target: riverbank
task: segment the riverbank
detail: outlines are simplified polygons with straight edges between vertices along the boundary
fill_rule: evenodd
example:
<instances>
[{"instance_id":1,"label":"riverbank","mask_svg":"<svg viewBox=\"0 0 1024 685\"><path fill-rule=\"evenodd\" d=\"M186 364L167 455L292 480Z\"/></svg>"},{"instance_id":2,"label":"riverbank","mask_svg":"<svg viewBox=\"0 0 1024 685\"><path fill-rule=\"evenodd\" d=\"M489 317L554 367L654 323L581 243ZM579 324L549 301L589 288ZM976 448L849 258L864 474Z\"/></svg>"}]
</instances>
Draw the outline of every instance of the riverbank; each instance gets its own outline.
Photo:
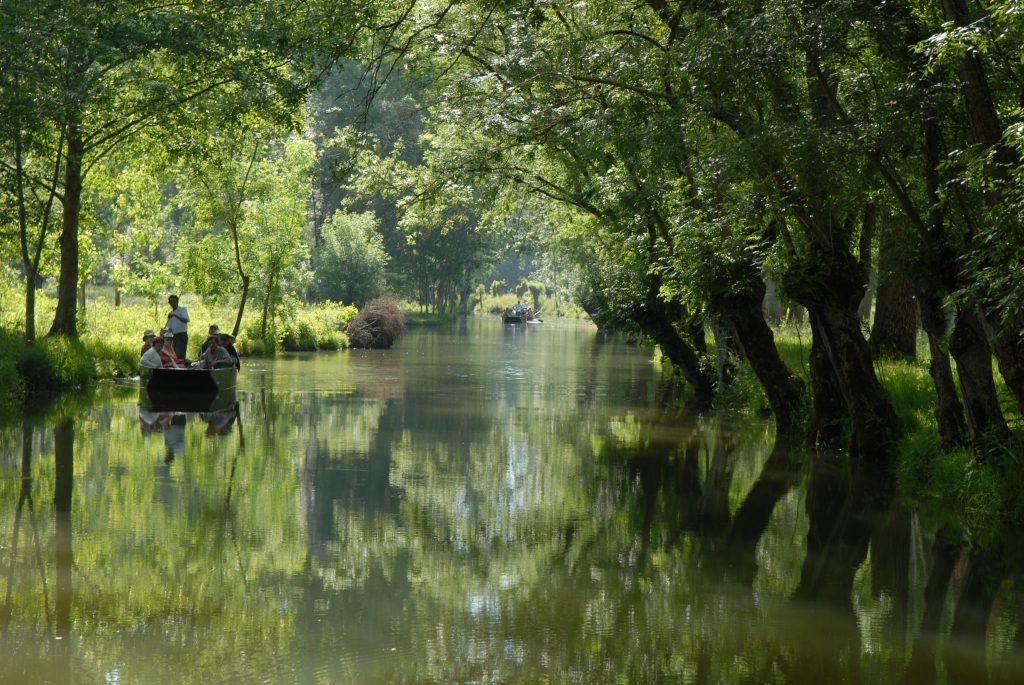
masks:
<instances>
[{"instance_id":1,"label":"riverbank","mask_svg":"<svg viewBox=\"0 0 1024 685\"><path fill-rule=\"evenodd\" d=\"M963 535L977 542L996 538L1000 529L1024 524L1024 489L1017 479L1007 478L1005 474L1018 472L1021 466L1020 444L1024 444L1024 419L999 373L994 374L1002 411L1012 432L1012 444L995 446L992 453L981 455L969 446L945 451L941 444L935 412L935 391L929 372L930 354L923 334L919 340L916 360L879 359L875 361L876 374L890 396L902 428L895 468L897 485L903 498L914 503L919 510L928 513L931 520L947 521L950 535ZM740 361L731 387L720 395L719 408L761 415L769 414L768 403L749 365ZM773 330L780 357L810 386L809 365L811 334L808 326L782 326Z\"/></svg>"},{"instance_id":2,"label":"riverbank","mask_svg":"<svg viewBox=\"0 0 1024 685\"><path fill-rule=\"evenodd\" d=\"M78 340L40 336L33 346L25 346L23 331L13 325L18 321L12 312L3 312L7 327L0 327L0 406L15 406L32 396L53 394L62 390L85 386L102 379L130 376L137 373L142 334L146 328L158 330L164 322L167 307L138 303L124 304L117 307L107 300L96 297L80 315ZM280 351L337 350L347 348L350 343L344 329L358 311L354 306L326 302L296 305L286 320L278 321L264 341L256 313L244 317L236 347L242 356L268 356ZM236 312L232 307L207 304L197 298L185 297L182 303L189 310L190 322L189 358L197 358L209 324L218 324L222 330L231 330ZM37 331L46 331L47 319L52 316L51 302L42 294L38 307Z\"/></svg>"}]
</instances>

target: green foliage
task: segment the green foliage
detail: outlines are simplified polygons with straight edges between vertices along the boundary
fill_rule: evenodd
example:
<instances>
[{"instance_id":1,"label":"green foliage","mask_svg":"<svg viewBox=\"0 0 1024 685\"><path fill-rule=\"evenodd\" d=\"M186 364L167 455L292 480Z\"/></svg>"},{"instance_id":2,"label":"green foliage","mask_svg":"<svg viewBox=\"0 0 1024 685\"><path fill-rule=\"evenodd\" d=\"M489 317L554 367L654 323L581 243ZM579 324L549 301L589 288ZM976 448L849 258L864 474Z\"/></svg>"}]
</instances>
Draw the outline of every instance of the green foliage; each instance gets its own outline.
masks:
<instances>
[{"instance_id":1,"label":"green foliage","mask_svg":"<svg viewBox=\"0 0 1024 685\"><path fill-rule=\"evenodd\" d=\"M294 311L292 315L284 319L279 326L279 348L288 351L335 350L347 348L350 342L344 331L358 312L355 306L327 301L305 306Z\"/></svg>"},{"instance_id":2,"label":"green foliage","mask_svg":"<svg viewBox=\"0 0 1024 685\"><path fill-rule=\"evenodd\" d=\"M18 331L0 330L0 403L7 404L29 396L49 394L61 389L81 387L94 381L104 369L98 369L94 350L81 341L63 336L45 337L32 346L26 346L23 338ZM137 368L137 359L131 368Z\"/></svg>"},{"instance_id":3,"label":"green foliage","mask_svg":"<svg viewBox=\"0 0 1024 685\"><path fill-rule=\"evenodd\" d=\"M266 338L286 301L299 293L305 282L304 265L308 259L308 249L304 240L309 183L314 157L312 144L296 136L288 136L274 129L255 128L217 137L210 141L214 151L192 149L185 168L186 188L181 197L192 215L186 225L186 239L180 243L178 256L185 284L194 290L220 296L246 290L259 311L260 321L258 336Z\"/></svg>"},{"instance_id":4,"label":"green foliage","mask_svg":"<svg viewBox=\"0 0 1024 685\"><path fill-rule=\"evenodd\" d=\"M314 271L313 292L316 298L353 303L360 307L367 301L383 293L386 287L386 272L388 256L384 249L383 239L378 230L378 219L371 213L352 214L339 210L326 220L321 229L322 244L315 252L313 265Z\"/></svg>"}]
</instances>

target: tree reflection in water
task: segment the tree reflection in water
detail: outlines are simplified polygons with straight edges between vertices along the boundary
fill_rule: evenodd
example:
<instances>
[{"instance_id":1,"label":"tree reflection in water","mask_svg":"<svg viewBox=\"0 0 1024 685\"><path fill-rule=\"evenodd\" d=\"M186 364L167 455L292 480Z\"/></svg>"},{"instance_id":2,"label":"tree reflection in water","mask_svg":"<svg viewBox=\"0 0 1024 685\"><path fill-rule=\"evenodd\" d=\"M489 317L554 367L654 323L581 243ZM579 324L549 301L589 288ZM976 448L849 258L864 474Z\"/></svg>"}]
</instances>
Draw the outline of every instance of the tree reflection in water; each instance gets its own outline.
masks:
<instances>
[{"instance_id":1,"label":"tree reflection in water","mask_svg":"<svg viewBox=\"0 0 1024 685\"><path fill-rule=\"evenodd\" d=\"M772 442L771 428L758 421L686 416L645 405L657 391L646 366L634 368L609 344L590 344L578 358L560 352L544 371L578 370L568 403L560 383L535 382L515 368L484 374L493 357L473 361L471 346L445 388L414 380L412 368L391 357L386 393L335 363L326 372L343 376L333 392L280 391L269 373L246 395L238 416L199 417L184 424L183 449L156 479L152 471L165 457L165 440L140 426L135 404L111 402L57 421L53 428L0 431L0 648L0 683L94 681L116 676L127 682L400 682L973 683L1022 681L1018 558L1009 529L980 544L964 538L961 528L911 512L869 466ZM315 385L317 361L304 361L296 376ZM528 352L531 339L509 339L514 353ZM343 357L374 371L374 357ZM629 409L605 409L611 394ZM53 492L54 517L40 515Z\"/></svg>"}]
</instances>

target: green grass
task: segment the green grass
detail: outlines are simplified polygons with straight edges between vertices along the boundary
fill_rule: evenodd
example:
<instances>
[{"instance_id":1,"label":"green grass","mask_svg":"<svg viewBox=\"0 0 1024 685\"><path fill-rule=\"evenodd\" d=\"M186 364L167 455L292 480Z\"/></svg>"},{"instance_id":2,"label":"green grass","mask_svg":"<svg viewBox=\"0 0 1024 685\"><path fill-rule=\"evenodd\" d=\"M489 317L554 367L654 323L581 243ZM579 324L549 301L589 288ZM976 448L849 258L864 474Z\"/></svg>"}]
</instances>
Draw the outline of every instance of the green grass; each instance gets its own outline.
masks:
<instances>
[{"instance_id":1,"label":"green grass","mask_svg":"<svg viewBox=\"0 0 1024 685\"><path fill-rule=\"evenodd\" d=\"M278 349L289 351L335 350L347 348L349 344L349 338L343 331L358 312L355 306L329 302L299 305L290 317L278 325L274 341ZM260 342L259 335L243 335L241 341ZM246 352L244 344L239 352L255 354L254 347Z\"/></svg>"},{"instance_id":2,"label":"green grass","mask_svg":"<svg viewBox=\"0 0 1024 685\"><path fill-rule=\"evenodd\" d=\"M125 298L121 306L114 307L111 289L90 288L86 308L79 311L79 340L46 337L56 303L42 291L38 292L36 324L37 342L32 348L25 345L22 323L22 294L11 284L0 285L0 405L9 406L31 396L86 385L99 379L129 376L137 373L143 331L147 328L157 330L166 322L167 305ZM260 340L257 309L250 307L242 323L236 346L242 356L272 354L280 350L334 350L349 347L344 329L357 312L355 306L326 302L294 305L285 318L278 320L269 340ZM188 358L197 358L209 324L218 324L223 331L231 331L237 313L233 306L208 303L197 297L184 294L181 299L190 316Z\"/></svg>"},{"instance_id":3,"label":"green grass","mask_svg":"<svg viewBox=\"0 0 1024 685\"><path fill-rule=\"evenodd\" d=\"M48 394L58 390L83 386L95 381L100 376L92 350L81 341L61 337L40 339L34 346L26 346L21 331L0 330L0 404L9 405L21 399Z\"/></svg>"},{"instance_id":4,"label":"green grass","mask_svg":"<svg viewBox=\"0 0 1024 685\"><path fill-rule=\"evenodd\" d=\"M1007 478L1006 474L1016 474L1020 468L1020 446L1024 439L1024 421L998 370L994 374L1004 414L1013 431L1015 444L1002 446L992 453L981 455L968 448L942 450L935 413L935 390L929 371L930 356L923 334L918 344L918 360L913 362L885 359L875 361L876 373L889 395L903 427L895 470L899 488L904 498L914 501L918 509L932 525L947 525L959 530L977 545L997 544L1005 528L1018 526L1024 518L1024 512L1017 511L1024 500L1024 487L1017 478ZM785 327L776 331L776 341L783 358L806 379L811 332L806 328Z\"/></svg>"}]
</instances>

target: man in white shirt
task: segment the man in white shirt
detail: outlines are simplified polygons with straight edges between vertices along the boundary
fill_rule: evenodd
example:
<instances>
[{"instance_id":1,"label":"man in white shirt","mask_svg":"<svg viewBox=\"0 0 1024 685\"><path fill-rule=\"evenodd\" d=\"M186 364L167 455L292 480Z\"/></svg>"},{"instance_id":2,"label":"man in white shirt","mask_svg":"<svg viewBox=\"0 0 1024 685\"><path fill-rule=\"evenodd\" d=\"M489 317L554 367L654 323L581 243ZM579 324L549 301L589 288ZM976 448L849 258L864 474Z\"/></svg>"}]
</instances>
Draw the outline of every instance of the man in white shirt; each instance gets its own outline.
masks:
<instances>
[{"instance_id":1,"label":"man in white shirt","mask_svg":"<svg viewBox=\"0 0 1024 685\"><path fill-rule=\"evenodd\" d=\"M179 359L186 359L188 336L188 327L189 317L187 311L184 307L179 306L179 299L177 295L173 294L169 296L168 303L172 307L172 311L168 313L165 329L169 331L173 334L173 346L175 356Z\"/></svg>"}]
</instances>

